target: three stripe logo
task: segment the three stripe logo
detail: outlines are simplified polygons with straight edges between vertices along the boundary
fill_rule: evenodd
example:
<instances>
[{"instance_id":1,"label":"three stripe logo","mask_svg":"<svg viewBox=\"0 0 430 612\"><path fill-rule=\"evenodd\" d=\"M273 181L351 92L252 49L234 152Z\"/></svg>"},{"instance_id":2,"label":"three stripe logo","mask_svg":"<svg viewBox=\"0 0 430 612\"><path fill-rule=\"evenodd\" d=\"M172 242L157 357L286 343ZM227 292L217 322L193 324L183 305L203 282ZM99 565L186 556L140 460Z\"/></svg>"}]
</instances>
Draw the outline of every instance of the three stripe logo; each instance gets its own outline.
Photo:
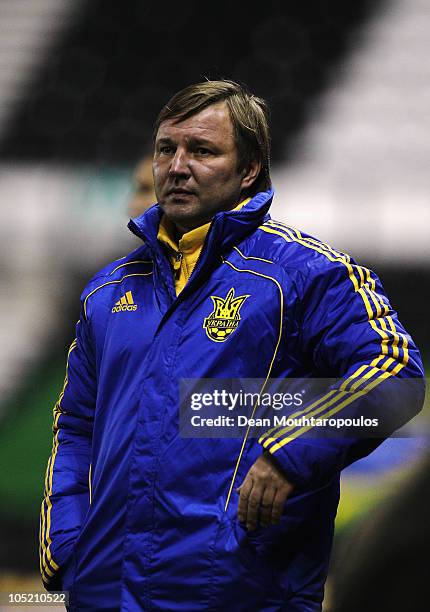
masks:
<instances>
[{"instance_id":1,"label":"three stripe logo","mask_svg":"<svg viewBox=\"0 0 430 612\"><path fill-rule=\"evenodd\" d=\"M121 297L114 305L111 312L116 313L128 311L137 311L137 306L134 302L133 297L131 291L127 291L124 296Z\"/></svg>"}]
</instances>

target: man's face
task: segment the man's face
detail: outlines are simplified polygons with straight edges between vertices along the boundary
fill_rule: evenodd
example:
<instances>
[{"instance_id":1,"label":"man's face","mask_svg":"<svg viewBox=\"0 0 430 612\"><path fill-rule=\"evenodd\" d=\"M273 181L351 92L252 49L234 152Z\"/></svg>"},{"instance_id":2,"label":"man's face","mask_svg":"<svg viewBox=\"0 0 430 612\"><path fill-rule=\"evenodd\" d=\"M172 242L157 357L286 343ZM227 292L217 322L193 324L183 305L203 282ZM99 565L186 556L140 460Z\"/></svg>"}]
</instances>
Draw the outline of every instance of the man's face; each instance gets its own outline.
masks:
<instances>
[{"instance_id":1,"label":"man's face","mask_svg":"<svg viewBox=\"0 0 430 612\"><path fill-rule=\"evenodd\" d=\"M218 211L232 209L239 203L242 191L250 186L258 173L260 165L256 162L250 167L238 173L238 159L232 124L227 106L223 102L212 105L183 121L176 123L174 118L161 122L156 136L153 166L154 184L158 202L166 216L175 224L179 232L183 233L210 221Z\"/></svg>"}]
</instances>

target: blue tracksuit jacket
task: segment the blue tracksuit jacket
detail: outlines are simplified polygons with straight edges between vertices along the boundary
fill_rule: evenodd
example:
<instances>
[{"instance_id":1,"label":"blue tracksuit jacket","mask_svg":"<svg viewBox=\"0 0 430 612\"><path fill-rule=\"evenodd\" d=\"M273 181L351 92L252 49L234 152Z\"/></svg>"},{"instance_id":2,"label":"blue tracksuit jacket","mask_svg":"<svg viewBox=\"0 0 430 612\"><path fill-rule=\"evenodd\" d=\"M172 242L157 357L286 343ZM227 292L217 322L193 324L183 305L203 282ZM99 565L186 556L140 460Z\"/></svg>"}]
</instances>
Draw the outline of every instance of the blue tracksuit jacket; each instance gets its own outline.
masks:
<instances>
[{"instance_id":1,"label":"blue tracksuit jacket","mask_svg":"<svg viewBox=\"0 0 430 612\"><path fill-rule=\"evenodd\" d=\"M387 377L423 378L421 355L393 311L376 276L349 258L310 236L271 220L268 213L273 192L261 192L239 211L219 212L214 218L192 277L177 298L169 260L156 235L162 211L156 205L128 225L144 244L128 256L105 267L89 283L82 296L82 314L69 353L64 387L54 410L54 442L46 473L40 532L41 574L47 587L70 589L71 610L147 610L320 611L339 494L339 472L344 466L370 452L381 441L362 438L304 436L302 430L282 427L258 439L249 437L241 454L241 438L201 439L180 437L178 430L178 381L188 378L228 378L338 377L347 382L363 375L376 384ZM281 524L249 533L237 522L237 487L264 447L273 454L297 489L287 502ZM422 408L423 387L415 384L406 404L393 405L393 429L398 428ZM318 403L318 416L352 408L352 396L344 389L332 390L326 403ZM215 295L223 306L232 288L235 296L248 296L232 309L234 324L222 325L222 313L214 311ZM235 485L225 508L236 467Z\"/></svg>"}]
</instances>

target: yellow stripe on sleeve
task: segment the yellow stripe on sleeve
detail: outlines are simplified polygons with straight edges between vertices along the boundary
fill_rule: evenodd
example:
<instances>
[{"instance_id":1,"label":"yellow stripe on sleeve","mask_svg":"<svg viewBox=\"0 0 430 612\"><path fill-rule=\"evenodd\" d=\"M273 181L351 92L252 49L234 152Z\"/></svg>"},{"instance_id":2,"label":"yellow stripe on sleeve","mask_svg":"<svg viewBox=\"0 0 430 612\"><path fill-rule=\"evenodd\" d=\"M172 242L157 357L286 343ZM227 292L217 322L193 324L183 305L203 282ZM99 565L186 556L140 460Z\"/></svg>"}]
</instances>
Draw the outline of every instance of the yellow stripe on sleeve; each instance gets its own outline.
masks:
<instances>
[{"instance_id":1,"label":"yellow stripe on sleeve","mask_svg":"<svg viewBox=\"0 0 430 612\"><path fill-rule=\"evenodd\" d=\"M346 267L355 291L361 296L368 318L368 322L381 339L381 354L372 360L371 364L365 364L359 367L356 372L343 382L339 390L332 390L306 408L294 414L289 418L294 419L302 417L310 418L319 415L325 418L336 413L372 389L390 376L395 376L408 362L407 337L397 332L392 317L381 318L388 314L388 307L376 292L376 282L372 277L369 270L356 265L351 266L349 256L339 253L327 245L309 237L305 239L299 231L279 223L270 221L259 229L269 231L268 224L271 228L269 232L283 236L287 242L293 241L322 254L331 261L338 261ZM259 438L259 442L271 452L275 452L284 445L310 429L311 425L295 432L283 440L278 439L283 435L293 430L294 426L283 428L273 428ZM403 341L403 359L399 364L396 360L399 356L399 344L401 337ZM357 391L365 383L366 387ZM274 228L278 226L283 232ZM357 270L359 278L354 274ZM391 349L392 357L389 357Z\"/></svg>"},{"instance_id":2,"label":"yellow stripe on sleeve","mask_svg":"<svg viewBox=\"0 0 430 612\"><path fill-rule=\"evenodd\" d=\"M50 565L56 571L60 568L52 557L51 550L50 550L52 542L50 535L51 521L51 514L52 504L51 499L53 487L53 476L54 466L59 444L58 439L58 421L62 411L61 403L68 383L68 372L70 355L77 346L77 340L75 339L70 346L67 358L66 371L63 387L53 411L54 421L53 429L54 433L53 446L50 459L48 461L48 465L45 478L45 498L42 505L42 519L41 544L41 564L43 572L48 576L52 577L54 573L50 568ZM43 510L46 505L46 512Z\"/></svg>"}]
</instances>

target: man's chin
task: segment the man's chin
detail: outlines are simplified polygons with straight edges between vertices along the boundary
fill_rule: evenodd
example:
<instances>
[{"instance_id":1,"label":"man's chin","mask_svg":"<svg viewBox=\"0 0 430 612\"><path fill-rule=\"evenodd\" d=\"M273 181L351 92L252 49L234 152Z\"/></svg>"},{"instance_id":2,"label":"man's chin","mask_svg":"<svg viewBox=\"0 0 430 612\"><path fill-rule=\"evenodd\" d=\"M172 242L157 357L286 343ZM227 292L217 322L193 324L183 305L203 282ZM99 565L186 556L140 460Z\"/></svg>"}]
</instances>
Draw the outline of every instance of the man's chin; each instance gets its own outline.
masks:
<instances>
[{"instance_id":1,"label":"man's chin","mask_svg":"<svg viewBox=\"0 0 430 612\"><path fill-rule=\"evenodd\" d=\"M164 213L171 222L179 229L183 232L190 230L205 224L210 220L198 213L195 209L195 204L193 205L189 202L185 202L181 203L177 202L168 202L168 203L159 204Z\"/></svg>"}]
</instances>

